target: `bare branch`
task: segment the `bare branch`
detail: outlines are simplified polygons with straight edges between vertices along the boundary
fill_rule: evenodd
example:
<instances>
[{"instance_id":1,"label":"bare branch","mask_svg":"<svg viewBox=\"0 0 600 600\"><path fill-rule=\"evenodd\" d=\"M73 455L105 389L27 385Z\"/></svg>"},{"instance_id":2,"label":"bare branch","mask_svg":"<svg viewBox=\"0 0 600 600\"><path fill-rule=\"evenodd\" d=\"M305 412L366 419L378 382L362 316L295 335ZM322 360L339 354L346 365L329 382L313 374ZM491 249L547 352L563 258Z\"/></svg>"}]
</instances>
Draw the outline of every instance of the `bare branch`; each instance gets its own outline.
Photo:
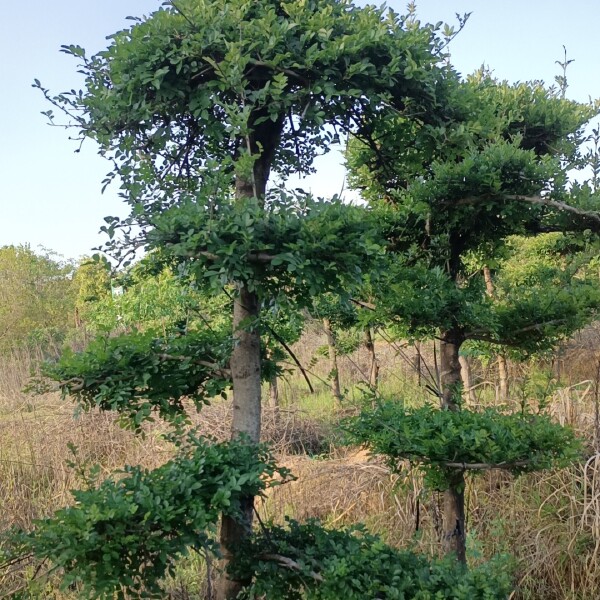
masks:
<instances>
[{"instance_id":1,"label":"bare branch","mask_svg":"<svg viewBox=\"0 0 600 600\"><path fill-rule=\"evenodd\" d=\"M373 311L376 310L376 305L371 303L365 302L354 298L350 298L350 301L360 307L368 309Z\"/></svg>"},{"instance_id":2,"label":"bare branch","mask_svg":"<svg viewBox=\"0 0 600 600\"><path fill-rule=\"evenodd\" d=\"M600 212L590 211L584 210L559 201L537 195L532 196L516 195L503 195L494 198L498 200L509 200L516 201L553 208L558 210L564 213L568 213L586 221L586 225L597 233L600 233ZM487 197L473 197L469 196L458 200L455 204L458 206L463 206L476 205ZM558 230L564 232L564 228Z\"/></svg>"},{"instance_id":3,"label":"bare branch","mask_svg":"<svg viewBox=\"0 0 600 600\"><path fill-rule=\"evenodd\" d=\"M301 372L309 388L310 392L314 394L315 391L309 378L306 370L289 346L285 341L268 323L263 323L276 340L276 341L280 343L288 353L294 362Z\"/></svg>"}]
</instances>

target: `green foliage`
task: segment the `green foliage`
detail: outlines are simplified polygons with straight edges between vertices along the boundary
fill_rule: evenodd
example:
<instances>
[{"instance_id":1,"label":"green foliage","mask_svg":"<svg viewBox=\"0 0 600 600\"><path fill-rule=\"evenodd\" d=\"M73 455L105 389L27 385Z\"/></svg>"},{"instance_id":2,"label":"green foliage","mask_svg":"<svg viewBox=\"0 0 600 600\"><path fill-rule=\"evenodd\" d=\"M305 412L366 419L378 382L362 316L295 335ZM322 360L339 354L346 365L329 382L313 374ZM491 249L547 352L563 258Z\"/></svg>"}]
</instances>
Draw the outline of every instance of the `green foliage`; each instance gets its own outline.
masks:
<instances>
[{"instance_id":1,"label":"green foliage","mask_svg":"<svg viewBox=\"0 0 600 600\"><path fill-rule=\"evenodd\" d=\"M275 363L288 357L285 347L293 344L299 340L305 327L305 314L290 303L283 299L279 298L262 307L260 318L261 339L265 347L265 356Z\"/></svg>"},{"instance_id":2,"label":"green foliage","mask_svg":"<svg viewBox=\"0 0 600 600\"><path fill-rule=\"evenodd\" d=\"M598 110L598 105L582 104L558 97L541 82L511 84L494 80L489 72L481 70L472 76L451 86L447 101L454 110L444 124L438 125L408 119L382 120L377 126L384 141L376 154L372 148L355 144L351 149L349 160L354 184L366 188L371 200L385 195L393 198L395 194L414 185L438 192L425 202L434 206L431 216L432 233L445 229L442 214L457 219L477 213L490 230L488 219L498 219L489 206L498 192L527 194L527 188L536 185L535 170L541 176L544 170L559 167L546 160L550 157L563 157L566 169L578 166L581 159L581 144L585 137L583 126ZM499 210L519 211L523 215L531 207L508 203ZM477 196L482 200L476 204L452 202L452 198L463 200ZM463 224L464 231L485 224L473 221ZM563 175L557 179L555 191L561 191L566 179ZM482 168L468 172L468 165ZM529 175L520 171L524 166ZM482 192L490 197L481 198Z\"/></svg>"},{"instance_id":3,"label":"green foliage","mask_svg":"<svg viewBox=\"0 0 600 600\"><path fill-rule=\"evenodd\" d=\"M0 353L19 348L35 346L52 353L56 352L56 347L61 345L74 326L75 306L75 289L70 276L73 271L73 264L63 262L49 252L36 253L26 246L4 246L0 250Z\"/></svg>"},{"instance_id":4,"label":"green foliage","mask_svg":"<svg viewBox=\"0 0 600 600\"><path fill-rule=\"evenodd\" d=\"M472 277L456 285L441 266L428 267L425 263L419 262L415 265L406 265L403 260L391 259L387 271L382 274L378 282L381 291L376 307L376 313L382 320L387 316L405 336L418 338L434 335L440 330L449 329L459 323L466 328L492 327L493 323L489 310L489 302L484 293L483 278Z\"/></svg>"},{"instance_id":5,"label":"green foliage","mask_svg":"<svg viewBox=\"0 0 600 600\"><path fill-rule=\"evenodd\" d=\"M216 159L211 168L224 171L231 170L234 155L238 170L251 167L253 160L237 142L248 134L281 130L281 137L274 152L274 168L284 175L292 169L307 169L318 149L328 146L334 134L323 131L323 123L335 124L343 129L361 125L360 115L390 103L400 110L413 110L424 105L433 108L443 82L443 75L436 65L439 60L435 31L431 27L405 26L405 22L395 13L371 6L362 9L345 0L312 0L299 4L269 0L249 4L243 0L235 0L227 3L181 0L137 21L132 27L113 34L109 48L90 58L78 46L64 46L63 50L81 61L86 80L86 93L74 91L53 98L57 107L73 111L83 134L97 139L105 152L115 151L123 166L126 184L134 192L145 193L143 183L189 187L211 175L204 170L207 160ZM143 152L143 161L135 154Z\"/></svg>"},{"instance_id":6,"label":"green foliage","mask_svg":"<svg viewBox=\"0 0 600 600\"><path fill-rule=\"evenodd\" d=\"M591 262L597 254L596 244L581 236L558 234L545 234L532 239L514 237L508 240L506 258L500 262L495 281L496 290L492 311L496 324L497 339L524 354L540 353L552 348L559 342L594 319L600 307L600 287L597 274Z\"/></svg>"},{"instance_id":7,"label":"green foliage","mask_svg":"<svg viewBox=\"0 0 600 600\"><path fill-rule=\"evenodd\" d=\"M597 283L582 277L581 260L574 268L559 260L543 262L509 247L515 235L537 236L546 231L583 231L600 221L577 210L598 211L599 203L590 186L570 185L568 171L583 165L584 124L597 112L598 106L580 104L561 98L538 82L511 85L495 80L484 70L452 87L447 100L455 111L442 126L409 119L383 119L375 125L381 140L379 147L353 145L348 156L354 184L365 189L373 206L386 199L385 207L378 209L393 262L376 287L382 319L387 312L411 336L430 336L453 330L457 339L493 341L527 353L542 352L592 319L600 306ZM499 272L507 287L493 303L486 293L481 272L483 265L496 266L499 258L512 254L514 265L529 264L531 285ZM578 252L583 248L572 243L571 251Z\"/></svg>"},{"instance_id":8,"label":"green foliage","mask_svg":"<svg viewBox=\"0 0 600 600\"><path fill-rule=\"evenodd\" d=\"M164 336L175 331L191 331L209 327L214 330L224 331L232 329L229 316L231 300L224 294L211 296L197 286L194 280L185 273L178 272L172 267L162 265L153 269L149 263L151 255L129 269L115 275L113 279L113 286L120 290L118 294L107 294L95 300L86 302L84 314L85 324L95 333L108 333L121 332L133 329L145 331L154 331L158 335Z\"/></svg>"},{"instance_id":9,"label":"green foliage","mask_svg":"<svg viewBox=\"0 0 600 600\"><path fill-rule=\"evenodd\" d=\"M356 306L346 297L330 294L322 294L314 299L310 312L313 317L319 319L328 319L333 329L348 329L356 325L358 321L358 312Z\"/></svg>"},{"instance_id":10,"label":"green foliage","mask_svg":"<svg viewBox=\"0 0 600 600\"><path fill-rule=\"evenodd\" d=\"M581 457L581 444L570 429L554 423L545 415L526 412L515 414L504 414L495 409L486 409L480 412L465 410L456 411L442 410L427 406L415 409L405 409L400 402L382 401L373 409L364 409L357 418L346 420L343 425L349 442L367 445L374 453L384 455L393 471L401 469L403 460L408 460L424 473L427 484L435 489L447 489L451 484L455 471L467 470L476 473L488 468L503 468L516 475L523 473L568 465Z\"/></svg>"},{"instance_id":11,"label":"green foliage","mask_svg":"<svg viewBox=\"0 0 600 600\"><path fill-rule=\"evenodd\" d=\"M254 578L254 584L241 596L248 599L285 600L358 600L382 598L389 600L433 600L437 599L470 600L506 600L512 589L510 573L505 560L499 559L469 570L453 561L432 561L424 556L386 546L380 539L368 534L360 527L347 530L327 530L314 521L303 525L289 520L287 528L273 526L251 540L233 565L234 573Z\"/></svg>"},{"instance_id":12,"label":"green foliage","mask_svg":"<svg viewBox=\"0 0 600 600\"><path fill-rule=\"evenodd\" d=\"M154 230L148 234L152 244L164 247L170 253L183 260L190 256L197 257L191 267L199 281L207 280L216 291L234 281L243 282L263 298L275 298L283 293L301 305L309 306L317 295L331 290L335 291L358 282L381 250L375 222L367 209L344 204L338 200L327 201L315 200L307 196L294 197L281 192L266 209L257 202L246 202L243 207L225 200L217 207L205 207L192 200L165 211L153 219Z\"/></svg>"},{"instance_id":13,"label":"green foliage","mask_svg":"<svg viewBox=\"0 0 600 600\"><path fill-rule=\"evenodd\" d=\"M81 598L164 598L160 583L163 576L174 573L174 561L190 552L217 552L213 538L220 512L235 518L241 516L243 498L262 494L266 488L278 483L273 477L287 478L288 470L276 467L272 455L262 446L249 445L245 440L216 444L190 435L172 460L153 470L131 467L95 486L92 478L90 488L73 492L74 506L58 510L51 518L37 521L32 532L11 532L13 551L17 554L31 553L39 560L48 560L54 569L64 570L61 586L64 590L74 583L81 586Z\"/></svg>"},{"instance_id":14,"label":"green foliage","mask_svg":"<svg viewBox=\"0 0 600 600\"><path fill-rule=\"evenodd\" d=\"M158 339L153 332L135 332L114 337L99 338L90 343L85 351L78 353L67 350L57 362L45 364L44 374L59 383L64 395L72 395L80 408L87 410L97 407L103 410L114 410L120 413L125 425L139 430L143 421L151 419L152 412L156 411L161 418L180 422L185 416L183 400L189 397L197 408L225 390L231 384L226 369L232 345L231 337L207 330L202 331Z\"/></svg>"},{"instance_id":15,"label":"green foliage","mask_svg":"<svg viewBox=\"0 0 600 600\"><path fill-rule=\"evenodd\" d=\"M77 289L77 305L80 310L85 308L88 304L101 301L111 294L111 268L109 263L105 260L90 258L85 258L79 264L74 274L73 279Z\"/></svg>"}]
</instances>

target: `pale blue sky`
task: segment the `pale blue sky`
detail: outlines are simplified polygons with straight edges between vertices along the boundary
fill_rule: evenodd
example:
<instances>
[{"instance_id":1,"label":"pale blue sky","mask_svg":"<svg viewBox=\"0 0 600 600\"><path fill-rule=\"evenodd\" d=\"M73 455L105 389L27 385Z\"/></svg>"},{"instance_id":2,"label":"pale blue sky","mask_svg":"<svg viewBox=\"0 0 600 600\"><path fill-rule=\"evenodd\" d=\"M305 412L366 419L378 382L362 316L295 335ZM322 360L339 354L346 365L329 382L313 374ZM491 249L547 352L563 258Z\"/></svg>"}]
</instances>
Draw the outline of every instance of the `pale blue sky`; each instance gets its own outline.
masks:
<instances>
[{"instance_id":1,"label":"pale blue sky","mask_svg":"<svg viewBox=\"0 0 600 600\"><path fill-rule=\"evenodd\" d=\"M35 248L40 244L72 259L85 253L105 239L97 233L105 215L125 212L113 189L100 194L101 182L109 165L96 155L96 149L89 142L78 155L65 130L47 126L40 111L48 109L40 93L30 86L35 77L56 92L80 87L74 59L58 52L61 44L80 44L90 53L105 47L105 36L125 26L127 15L145 15L160 6L160 0L107 0L97 1L55 0L51 2L36 0L13 2L2 0L2 18L0 22L0 166L0 245L28 243ZM566 45L570 59L576 60L569 68L569 96L582 101L600 96L600 0L421 0L416 2L422 21L435 22L442 20L453 22L455 13L473 12L465 29L452 44L453 62L462 73L470 73L484 62L493 69L497 77L511 81L541 79L551 83L558 70L555 60L562 58L562 45ZM318 194L329 195L341 191L344 175L339 156L330 156L321 160L319 173L304 184ZM407 2L391 1L390 5L401 12Z\"/></svg>"}]
</instances>

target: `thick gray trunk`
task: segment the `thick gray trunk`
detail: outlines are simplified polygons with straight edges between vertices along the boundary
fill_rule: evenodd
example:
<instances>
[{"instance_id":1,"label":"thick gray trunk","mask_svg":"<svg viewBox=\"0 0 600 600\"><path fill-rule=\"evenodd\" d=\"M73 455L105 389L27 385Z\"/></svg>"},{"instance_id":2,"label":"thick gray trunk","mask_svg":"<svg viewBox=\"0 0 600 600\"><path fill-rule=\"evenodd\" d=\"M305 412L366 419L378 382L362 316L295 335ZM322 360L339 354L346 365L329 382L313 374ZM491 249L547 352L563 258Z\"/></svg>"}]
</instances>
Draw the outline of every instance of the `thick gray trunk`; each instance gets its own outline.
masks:
<instances>
[{"instance_id":1,"label":"thick gray trunk","mask_svg":"<svg viewBox=\"0 0 600 600\"><path fill-rule=\"evenodd\" d=\"M463 472L457 472L452 479L449 489L444 492L443 513L443 549L446 555L453 555L462 563L466 562L466 542L465 523L464 490L465 483ZM459 353L463 338L460 332L455 330L443 332L441 337L440 348L440 368L441 402L442 409L455 411L460 409L462 383Z\"/></svg>"},{"instance_id":2,"label":"thick gray trunk","mask_svg":"<svg viewBox=\"0 0 600 600\"><path fill-rule=\"evenodd\" d=\"M337 404L341 404L342 399L338 367L337 358L337 351L335 341L335 337L329 319L323 319L323 327L327 337L328 349L330 364L330 368L331 390L334 398Z\"/></svg>"},{"instance_id":3,"label":"thick gray trunk","mask_svg":"<svg viewBox=\"0 0 600 600\"><path fill-rule=\"evenodd\" d=\"M253 442L259 442L260 438L261 414L261 372L260 335L255 322L260 314L256 295L248 290L245 286L239 286L237 296L234 301L233 328L234 332L235 346L231 356L230 364L233 387L233 401L232 440L244 434Z\"/></svg>"}]
</instances>

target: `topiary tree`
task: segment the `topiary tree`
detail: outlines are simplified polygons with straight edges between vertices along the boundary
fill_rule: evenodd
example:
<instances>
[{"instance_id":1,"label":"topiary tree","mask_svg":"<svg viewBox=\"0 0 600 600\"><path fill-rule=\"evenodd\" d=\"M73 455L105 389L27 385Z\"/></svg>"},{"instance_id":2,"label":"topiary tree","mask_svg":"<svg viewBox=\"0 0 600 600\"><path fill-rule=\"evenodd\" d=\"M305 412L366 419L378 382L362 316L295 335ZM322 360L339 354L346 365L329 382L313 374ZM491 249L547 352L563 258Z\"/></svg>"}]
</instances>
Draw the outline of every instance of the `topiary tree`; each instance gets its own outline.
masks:
<instances>
[{"instance_id":1,"label":"topiary tree","mask_svg":"<svg viewBox=\"0 0 600 600\"><path fill-rule=\"evenodd\" d=\"M440 406L447 411L461 410L461 376L459 353L466 340L478 340L531 352L546 349L593 318L600 306L597 283L558 264L552 276L563 285L568 280L568 289L552 295L551 302L543 302L531 287L492 298L486 292L482 269L514 235L536 236L550 232L600 231L599 199L589 186L569 185L568 171L580 165L584 126L598 108L566 100L539 83L511 85L493 80L486 72L480 72L455 86L449 100L454 109L453 119L439 128L412 118L384 119L374 125L380 140L375 149L358 145L349 153L354 184L362 187L373 205L382 205L392 252L377 304L382 313L396 320L410 337L434 337L440 340ZM445 472L443 523L444 549L465 561L464 472L475 464L495 465L484 457L460 461L447 446L446 463L466 463ZM431 423L453 418L456 427L465 426L463 444L469 444L470 413L455 416L430 413ZM501 453L493 461L507 465L511 459ZM517 461L534 461L526 450ZM447 440L443 427L434 433ZM379 448L375 431L372 444ZM359 438L368 443L368 433Z\"/></svg>"},{"instance_id":2,"label":"topiary tree","mask_svg":"<svg viewBox=\"0 0 600 600\"><path fill-rule=\"evenodd\" d=\"M310 0L295 3L271 0L226 2L183 0L166 2L163 8L110 37L109 48L89 58L79 46L64 46L63 50L80 60L86 89L54 96L43 90L50 102L67 115L83 139L92 138L115 166L105 182L120 178L122 194L132 213L122 221L107 216L105 230L112 237L106 249L126 264L141 246L147 251L157 248L192 275L220 293L224 287L233 297L233 339L220 340L209 330L155 340L148 334L125 335L90 347L84 355L66 358L50 373L60 380L64 394L74 394L83 405L119 410L137 427L155 411L181 424L185 396L190 396L200 404L230 383L233 390L232 437L255 443L260 439L261 393L261 307L284 300L306 305L316 293L337 292L358 281L371 257L378 251L369 211L333 200L328 202L266 186L271 175L311 170L312 160L342 134L352 133L373 144L370 122L376 116L422 113L424 122L436 122L443 112L447 73L438 67L440 47L434 28L411 25L390 10L357 7L346 0ZM221 547L226 565L252 526L253 494L242 495L235 515L224 511L221 526ZM224 576L218 584L217 598L234 598L246 581Z\"/></svg>"}]
</instances>

